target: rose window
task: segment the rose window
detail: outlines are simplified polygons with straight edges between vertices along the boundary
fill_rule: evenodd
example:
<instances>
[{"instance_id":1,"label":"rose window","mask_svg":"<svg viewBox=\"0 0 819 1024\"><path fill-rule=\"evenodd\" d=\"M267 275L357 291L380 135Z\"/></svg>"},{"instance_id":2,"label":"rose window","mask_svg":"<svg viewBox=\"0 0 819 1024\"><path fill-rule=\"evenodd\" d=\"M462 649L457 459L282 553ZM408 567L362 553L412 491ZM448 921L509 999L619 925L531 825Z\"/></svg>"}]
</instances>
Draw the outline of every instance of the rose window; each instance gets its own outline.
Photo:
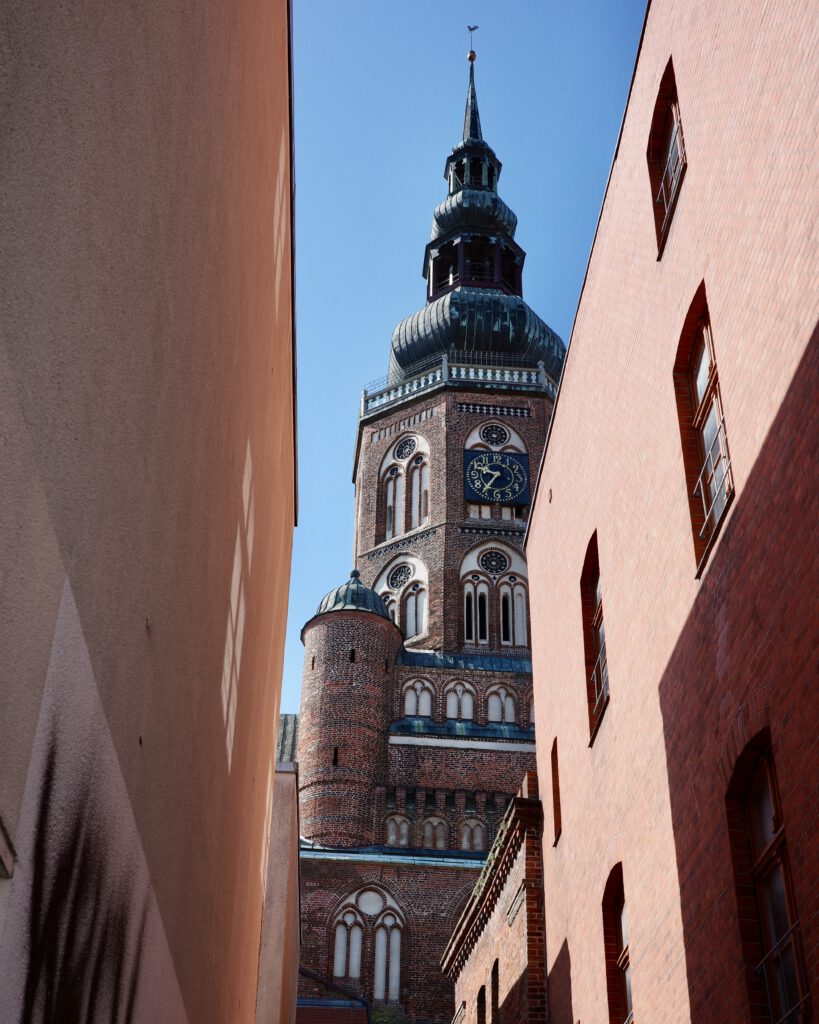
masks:
<instances>
[{"instance_id":1,"label":"rose window","mask_svg":"<svg viewBox=\"0 0 819 1024\"><path fill-rule=\"evenodd\" d=\"M507 570L510 563L508 557L500 551L491 550L482 554L479 560L479 566L492 576L497 576Z\"/></svg>"},{"instance_id":2,"label":"rose window","mask_svg":"<svg viewBox=\"0 0 819 1024\"><path fill-rule=\"evenodd\" d=\"M388 584L391 589L398 590L404 586L409 581L413 574L412 567L405 563L397 566L390 573L388 579Z\"/></svg>"},{"instance_id":3,"label":"rose window","mask_svg":"<svg viewBox=\"0 0 819 1024\"><path fill-rule=\"evenodd\" d=\"M493 446L499 446L508 442L510 437L509 430L498 424L490 424L483 427L480 432L481 439L486 443Z\"/></svg>"},{"instance_id":4,"label":"rose window","mask_svg":"<svg viewBox=\"0 0 819 1024\"><path fill-rule=\"evenodd\" d=\"M417 444L416 439L409 437L402 440L397 446L395 450L395 455L398 460L406 460L416 450Z\"/></svg>"}]
</instances>

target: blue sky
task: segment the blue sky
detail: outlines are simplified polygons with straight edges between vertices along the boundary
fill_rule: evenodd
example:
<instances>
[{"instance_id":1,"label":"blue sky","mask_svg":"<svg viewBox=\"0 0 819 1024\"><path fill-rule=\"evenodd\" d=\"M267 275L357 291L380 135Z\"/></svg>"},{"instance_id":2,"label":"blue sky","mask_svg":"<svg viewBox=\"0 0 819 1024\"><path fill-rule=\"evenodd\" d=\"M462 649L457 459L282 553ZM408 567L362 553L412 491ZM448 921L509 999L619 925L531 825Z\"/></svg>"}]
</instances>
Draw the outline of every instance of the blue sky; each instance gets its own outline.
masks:
<instances>
[{"instance_id":1,"label":"blue sky","mask_svg":"<svg viewBox=\"0 0 819 1024\"><path fill-rule=\"evenodd\" d=\"M421 265L433 209L445 196L444 159L461 134L468 77L466 24L475 24L476 82L483 134L504 165L498 191L518 216L517 240L527 252L523 297L567 343L628 91L645 9L645 0L580 0L571 4L531 0L293 0L296 179L296 250L299 450L299 523L295 536L281 710L298 712L303 649L298 634L324 594L345 580L352 566L353 516L352 457L361 387L386 373L391 333L396 323L425 303Z\"/></svg>"}]
</instances>

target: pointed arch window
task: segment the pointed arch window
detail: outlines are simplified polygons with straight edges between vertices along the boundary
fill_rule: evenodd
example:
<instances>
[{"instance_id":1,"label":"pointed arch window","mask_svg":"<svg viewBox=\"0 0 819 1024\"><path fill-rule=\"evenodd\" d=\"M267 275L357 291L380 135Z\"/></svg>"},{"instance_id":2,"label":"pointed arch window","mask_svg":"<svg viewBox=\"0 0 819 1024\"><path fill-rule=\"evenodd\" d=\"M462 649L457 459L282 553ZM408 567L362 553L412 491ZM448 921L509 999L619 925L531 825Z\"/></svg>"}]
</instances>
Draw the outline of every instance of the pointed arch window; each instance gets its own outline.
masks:
<instances>
[{"instance_id":1,"label":"pointed arch window","mask_svg":"<svg viewBox=\"0 0 819 1024\"><path fill-rule=\"evenodd\" d=\"M765 730L751 740L738 759L727 794L728 825L749 1001L754 1010L752 1020L763 1022L799 1022L809 1019L809 995L797 908L786 840L785 825L778 788L769 731Z\"/></svg>"},{"instance_id":2,"label":"pointed arch window","mask_svg":"<svg viewBox=\"0 0 819 1024\"><path fill-rule=\"evenodd\" d=\"M602 904L604 944L610 1024L632 1024L633 1020L628 923L624 894L622 864L617 864L611 871L604 892Z\"/></svg>"},{"instance_id":3,"label":"pointed arch window","mask_svg":"<svg viewBox=\"0 0 819 1024\"><path fill-rule=\"evenodd\" d=\"M329 952L332 964L332 973L335 978L359 982L362 977L362 956L371 957L374 999L381 1001L397 1001L400 996L400 979L403 915L395 900L383 889L368 886L349 896L331 920Z\"/></svg>"},{"instance_id":4,"label":"pointed arch window","mask_svg":"<svg viewBox=\"0 0 819 1024\"><path fill-rule=\"evenodd\" d=\"M425 455L417 455L413 461L410 471L410 529L414 529L425 524L429 518L429 464Z\"/></svg>"},{"instance_id":5,"label":"pointed arch window","mask_svg":"<svg viewBox=\"0 0 819 1024\"><path fill-rule=\"evenodd\" d=\"M446 693L446 715L447 719L467 721L472 721L474 717L474 692L463 683L458 682L450 686Z\"/></svg>"}]
</instances>

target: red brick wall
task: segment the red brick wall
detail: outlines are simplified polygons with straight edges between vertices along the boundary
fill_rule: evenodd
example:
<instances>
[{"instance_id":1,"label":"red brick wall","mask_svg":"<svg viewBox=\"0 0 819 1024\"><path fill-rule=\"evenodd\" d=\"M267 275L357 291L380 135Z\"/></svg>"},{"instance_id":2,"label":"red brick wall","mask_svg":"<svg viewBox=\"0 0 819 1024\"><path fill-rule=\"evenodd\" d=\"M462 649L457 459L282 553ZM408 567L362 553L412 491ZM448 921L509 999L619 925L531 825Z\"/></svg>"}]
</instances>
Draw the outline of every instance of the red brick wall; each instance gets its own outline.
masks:
<instances>
[{"instance_id":1,"label":"red brick wall","mask_svg":"<svg viewBox=\"0 0 819 1024\"><path fill-rule=\"evenodd\" d=\"M478 877L478 870L381 863L301 859L302 893L302 966L332 977L333 963L332 927L336 909L345 898L367 884L376 884L388 892L407 916L407 924L402 935L401 970L401 999L407 1020L417 1024L449 1024L453 1011L453 985L438 969L442 953L464 904ZM373 991L373 953L371 944L365 938L362 954L362 975L360 985L344 982L372 1001ZM300 982L300 995L326 996L326 990L303 978Z\"/></svg>"},{"instance_id":2,"label":"red brick wall","mask_svg":"<svg viewBox=\"0 0 819 1024\"><path fill-rule=\"evenodd\" d=\"M447 390L442 394L421 398L363 426L357 466L356 484L357 498L356 562L365 584L371 587L385 566L402 551L419 556L426 564L429 572L429 633L414 645L426 649L459 650L463 644L463 618L459 568L465 552L491 539L520 550L524 532L521 524L501 520L498 508L492 521L466 519L463 485L463 452L466 439L475 427L488 420L503 423L520 435L528 450L532 476L539 462L551 409L551 400L542 395L504 394L498 391L475 392ZM384 527L379 517L379 472L383 459L393 445L405 434L425 438L430 448L430 514L428 524L407 535L378 543ZM530 416L506 417L458 410L465 402L529 410ZM502 648L496 607L490 601L490 645L482 650L505 650L522 655L521 648ZM432 410L434 414L413 423L413 419Z\"/></svg>"},{"instance_id":3,"label":"red brick wall","mask_svg":"<svg viewBox=\"0 0 819 1024\"><path fill-rule=\"evenodd\" d=\"M386 734L390 718L394 663L402 638L393 623L372 613L337 611L313 618L304 631L305 652L298 745L300 810L302 835L317 842L349 847L377 841L373 833L372 792L386 778Z\"/></svg>"},{"instance_id":4,"label":"red brick wall","mask_svg":"<svg viewBox=\"0 0 819 1024\"><path fill-rule=\"evenodd\" d=\"M650 9L637 72L573 334L528 545L530 577L551 583L531 589L539 767L544 790L550 777L549 751L556 735L560 749L562 832L558 845L543 844L551 1020L557 1024L608 1018L601 901L611 867L623 862L636 1020L742 1022L749 1014L727 824L726 791L734 760L757 729L769 726L780 787L796 900L814 1000L819 990L819 857L815 827L818 777L815 597L817 535L816 308L817 246L805 197L815 196L816 134L815 84L800 55L816 50L817 12L806 2L713 4L655 0ZM737 496L699 580L673 381L674 362L686 312L704 280ZM688 163L664 251L659 262L645 153L657 88L672 55ZM579 584L585 551L597 530L611 697L595 741L590 748Z\"/></svg>"}]
</instances>

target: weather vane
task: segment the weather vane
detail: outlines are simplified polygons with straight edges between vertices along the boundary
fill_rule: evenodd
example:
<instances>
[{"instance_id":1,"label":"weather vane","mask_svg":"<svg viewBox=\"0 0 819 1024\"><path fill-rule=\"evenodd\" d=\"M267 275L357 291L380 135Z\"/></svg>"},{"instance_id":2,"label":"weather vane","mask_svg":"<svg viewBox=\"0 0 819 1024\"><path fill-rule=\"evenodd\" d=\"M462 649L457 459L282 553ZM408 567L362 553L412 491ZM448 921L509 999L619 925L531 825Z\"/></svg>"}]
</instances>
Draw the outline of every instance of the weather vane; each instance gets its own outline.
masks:
<instances>
[{"instance_id":1,"label":"weather vane","mask_svg":"<svg viewBox=\"0 0 819 1024\"><path fill-rule=\"evenodd\" d=\"M467 26L470 36L470 48L468 58L470 62L474 62L475 58L475 52L473 48L473 44L472 37L474 31L478 30L479 26L477 25L469 25Z\"/></svg>"}]
</instances>

